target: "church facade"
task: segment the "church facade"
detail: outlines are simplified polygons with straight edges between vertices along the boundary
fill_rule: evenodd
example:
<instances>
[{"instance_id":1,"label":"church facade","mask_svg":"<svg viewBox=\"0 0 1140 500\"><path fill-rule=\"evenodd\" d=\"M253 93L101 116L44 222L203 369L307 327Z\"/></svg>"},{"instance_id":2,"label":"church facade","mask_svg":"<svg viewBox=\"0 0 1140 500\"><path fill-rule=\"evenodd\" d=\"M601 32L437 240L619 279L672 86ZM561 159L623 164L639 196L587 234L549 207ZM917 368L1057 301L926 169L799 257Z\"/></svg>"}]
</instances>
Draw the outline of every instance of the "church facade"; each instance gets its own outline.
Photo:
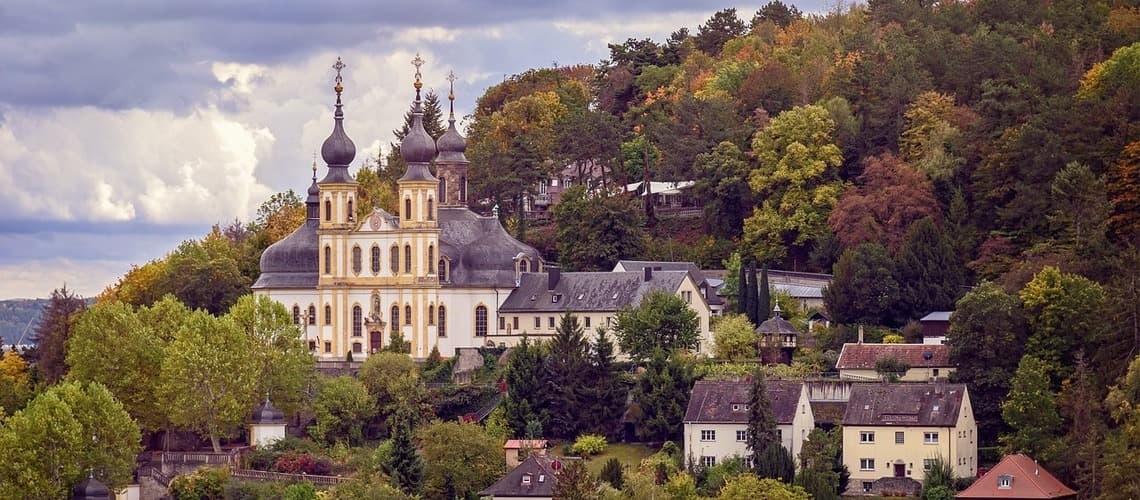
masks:
<instances>
[{"instance_id":1,"label":"church facade","mask_svg":"<svg viewBox=\"0 0 1140 500\"><path fill-rule=\"evenodd\" d=\"M398 181L400 208L398 215L375 209L357 221L355 208L358 184L347 169L355 157L355 146L345 132L339 59L337 64L336 97L333 131L320 148L328 173L318 182L315 171L306 202L306 220L296 231L266 249L260 260L261 275L253 287L254 294L270 297L290 309L316 356L323 359L344 359L350 352L357 361L385 347L394 331L410 344L410 356L423 359L436 346L444 356L454 355L456 348L486 345L495 336L500 307L516 286L522 273L543 271L544 264L537 250L509 236L496 216L483 217L466 208L467 176L466 141L456 130L451 91L452 110L447 131L436 141L424 130L418 56L412 126L401 144L401 155L409 167ZM429 168L434 161L436 174Z\"/></svg>"}]
</instances>

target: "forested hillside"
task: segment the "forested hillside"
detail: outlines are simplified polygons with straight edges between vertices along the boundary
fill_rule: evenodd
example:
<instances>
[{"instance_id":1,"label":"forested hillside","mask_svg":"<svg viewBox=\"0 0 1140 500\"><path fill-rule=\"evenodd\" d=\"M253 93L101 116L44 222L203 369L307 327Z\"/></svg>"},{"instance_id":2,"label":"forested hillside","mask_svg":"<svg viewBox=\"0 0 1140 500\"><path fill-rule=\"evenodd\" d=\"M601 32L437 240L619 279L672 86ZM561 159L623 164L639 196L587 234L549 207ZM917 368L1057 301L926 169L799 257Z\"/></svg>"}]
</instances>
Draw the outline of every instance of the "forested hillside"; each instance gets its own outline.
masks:
<instances>
[{"instance_id":1,"label":"forested hillside","mask_svg":"<svg viewBox=\"0 0 1140 500\"><path fill-rule=\"evenodd\" d=\"M24 335L24 343L29 343L29 339L35 331L36 324L43 308L47 303L48 299L16 299L0 301L0 343L9 345L18 341L26 330L28 335Z\"/></svg>"}]
</instances>

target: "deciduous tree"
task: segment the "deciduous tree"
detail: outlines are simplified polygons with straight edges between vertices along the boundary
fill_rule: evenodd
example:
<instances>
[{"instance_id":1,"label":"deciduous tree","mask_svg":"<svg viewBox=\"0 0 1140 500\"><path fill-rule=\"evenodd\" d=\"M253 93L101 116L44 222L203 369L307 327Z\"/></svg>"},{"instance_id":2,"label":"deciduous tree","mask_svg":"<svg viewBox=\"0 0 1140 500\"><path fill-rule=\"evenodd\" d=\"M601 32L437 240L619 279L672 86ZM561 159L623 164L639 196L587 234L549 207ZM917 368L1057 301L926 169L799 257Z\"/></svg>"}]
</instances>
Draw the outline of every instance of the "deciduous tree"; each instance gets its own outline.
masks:
<instances>
[{"instance_id":1,"label":"deciduous tree","mask_svg":"<svg viewBox=\"0 0 1140 500\"><path fill-rule=\"evenodd\" d=\"M256 394L269 396L275 405L289 413L296 411L302 402L306 383L313 377L315 361L301 337L302 332L292 321L291 315L284 305L266 296L247 295L240 298L227 314L256 348L253 354L257 368L256 384L255 388Z\"/></svg>"},{"instance_id":2,"label":"deciduous tree","mask_svg":"<svg viewBox=\"0 0 1140 500\"><path fill-rule=\"evenodd\" d=\"M893 252L899 248L911 224L920 219L939 216L938 204L934 196L932 184L919 173L890 152L864 159L864 169L855 186L849 187L839 199L828 220L829 226L846 248L853 248L859 244L869 242L881 244Z\"/></svg>"},{"instance_id":3,"label":"deciduous tree","mask_svg":"<svg viewBox=\"0 0 1140 500\"><path fill-rule=\"evenodd\" d=\"M655 290L642 297L641 302L635 307L627 307L617 313L614 331L622 351L635 360L645 359L652 355L655 349L660 349L668 353L678 350L693 350L699 341L700 320L695 312L679 297L667 291Z\"/></svg>"},{"instance_id":4,"label":"deciduous tree","mask_svg":"<svg viewBox=\"0 0 1140 500\"><path fill-rule=\"evenodd\" d=\"M713 328L714 345L713 350L715 356L720 359L730 361L736 361L744 359L755 359L758 355L757 349L758 339L755 333L753 324L742 314L730 314L722 317L717 320Z\"/></svg>"},{"instance_id":5,"label":"deciduous tree","mask_svg":"<svg viewBox=\"0 0 1140 500\"><path fill-rule=\"evenodd\" d=\"M506 468L501 442L491 436L479 425L450 422L434 422L420 429L418 435L424 466L424 496L431 498L466 498L485 488L501 477Z\"/></svg>"},{"instance_id":6,"label":"deciduous tree","mask_svg":"<svg viewBox=\"0 0 1140 500\"><path fill-rule=\"evenodd\" d=\"M647 238L636 209L626 197L618 196L592 195L583 185L574 185L563 192L560 202L554 209L554 219L556 223L560 263L570 270L610 270L618 260L638 256L645 252Z\"/></svg>"},{"instance_id":7,"label":"deciduous tree","mask_svg":"<svg viewBox=\"0 0 1140 500\"><path fill-rule=\"evenodd\" d=\"M341 376L323 380L320 384L313 402L313 407L316 423L308 429L309 434L318 441L330 444L337 443L344 443L348 445L359 445L364 439L363 430L364 424L376 414L376 404L369 394L364 384L351 376Z\"/></svg>"},{"instance_id":8,"label":"deciduous tree","mask_svg":"<svg viewBox=\"0 0 1140 500\"><path fill-rule=\"evenodd\" d=\"M1057 409L1056 395L1051 388L1048 365L1030 353L1022 357L1012 380L1010 392L1002 405L1002 419L1013 429L1013 433L1002 436L1001 441L1007 454L1022 453L1046 462L1051 461L1059 450L1059 434L1062 421Z\"/></svg>"},{"instance_id":9,"label":"deciduous tree","mask_svg":"<svg viewBox=\"0 0 1140 500\"><path fill-rule=\"evenodd\" d=\"M1027 321L1031 331L1026 347L1026 354L1031 355L1044 362L1053 381L1053 389L1059 388L1060 381L1067 377L1071 372L1074 360L1073 356L1079 339L1087 337L1096 338L1102 325L1099 317L1105 298L1104 291L1100 285L1082 276L1064 273L1052 266L1046 266L1018 294L1024 304Z\"/></svg>"}]
</instances>

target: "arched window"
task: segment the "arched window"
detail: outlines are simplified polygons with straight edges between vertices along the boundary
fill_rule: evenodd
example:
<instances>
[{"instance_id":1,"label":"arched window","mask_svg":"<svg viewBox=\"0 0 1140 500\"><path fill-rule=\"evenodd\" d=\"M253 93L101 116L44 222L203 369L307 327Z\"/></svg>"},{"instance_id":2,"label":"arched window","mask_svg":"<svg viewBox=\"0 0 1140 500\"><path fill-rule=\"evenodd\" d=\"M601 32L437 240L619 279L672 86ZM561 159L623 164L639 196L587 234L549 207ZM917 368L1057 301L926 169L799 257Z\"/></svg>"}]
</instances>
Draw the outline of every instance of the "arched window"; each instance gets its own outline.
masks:
<instances>
[{"instance_id":1,"label":"arched window","mask_svg":"<svg viewBox=\"0 0 1140 500\"><path fill-rule=\"evenodd\" d=\"M292 309L292 318L293 324L301 324L300 317L300 308L298 305L294 305Z\"/></svg>"},{"instance_id":2,"label":"arched window","mask_svg":"<svg viewBox=\"0 0 1140 500\"><path fill-rule=\"evenodd\" d=\"M410 305L405 305L405 310L404 325L411 325L412 323L411 318L412 320L412 309Z\"/></svg>"},{"instance_id":3,"label":"arched window","mask_svg":"<svg viewBox=\"0 0 1140 500\"><path fill-rule=\"evenodd\" d=\"M400 311L398 306L393 305L390 312L391 320L391 324L390 328L393 333L398 332L399 326L399 315Z\"/></svg>"},{"instance_id":4,"label":"arched window","mask_svg":"<svg viewBox=\"0 0 1140 500\"><path fill-rule=\"evenodd\" d=\"M438 309L438 322L437 333L438 337L446 337L446 308L441 304Z\"/></svg>"},{"instance_id":5,"label":"arched window","mask_svg":"<svg viewBox=\"0 0 1140 500\"><path fill-rule=\"evenodd\" d=\"M435 274L434 246L430 245L429 244L427 257L428 269L428 274Z\"/></svg>"},{"instance_id":6,"label":"arched window","mask_svg":"<svg viewBox=\"0 0 1140 500\"><path fill-rule=\"evenodd\" d=\"M359 305L354 305L352 312L353 317L352 322L352 335L358 337L362 335L362 319L363 321L362 310Z\"/></svg>"},{"instance_id":7,"label":"arched window","mask_svg":"<svg viewBox=\"0 0 1140 500\"><path fill-rule=\"evenodd\" d=\"M381 252L378 246L374 245L371 249L371 270L373 274L379 273L381 264L380 260L381 258Z\"/></svg>"},{"instance_id":8,"label":"arched window","mask_svg":"<svg viewBox=\"0 0 1140 500\"><path fill-rule=\"evenodd\" d=\"M519 259L517 267L516 279L519 278L521 273L529 272L529 258L523 257Z\"/></svg>"},{"instance_id":9,"label":"arched window","mask_svg":"<svg viewBox=\"0 0 1140 500\"><path fill-rule=\"evenodd\" d=\"M447 269L447 265L448 261L442 257L438 262L438 273L439 281L446 282L448 278Z\"/></svg>"},{"instance_id":10,"label":"arched window","mask_svg":"<svg viewBox=\"0 0 1140 500\"><path fill-rule=\"evenodd\" d=\"M359 274L361 270L362 266L362 252L359 246L354 246L352 249L352 269L355 274Z\"/></svg>"},{"instance_id":11,"label":"arched window","mask_svg":"<svg viewBox=\"0 0 1140 500\"><path fill-rule=\"evenodd\" d=\"M331 325L332 314L332 310L330 305L326 304L324 307L324 325Z\"/></svg>"},{"instance_id":12,"label":"arched window","mask_svg":"<svg viewBox=\"0 0 1140 500\"><path fill-rule=\"evenodd\" d=\"M316 309L315 305L310 304L308 308L307 324L311 325L315 325L317 316Z\"/></svg>"},{"instance_id":13,"label":"arched window","mask_svg":"<svg viewBox=\"0 0 1140 500\"><path fill-rule=\"evenodd\" d=\"M484 337L487 335L488 321L488 312L486 307L482 305L476 307L475 314L475 336L480 337Z\"/></svg>"},{"instance_id":14,"label":"arched window","mask_svg":"<svg viewBox=\"0 0 1140 500\"><path fill-rule=\"evenodd\" d=\"M426 216L427 220L434 220L433 211L433 199L429 196L427 200L427 214Z\"/></svg>"},{"instance_id":15,"label":"arched window","mask_svg":"<svg viewBox=\"0 0 1140 500\"><path fill-rule=\"evenodd\" d=\"M354 220L353 200L349 199L347 203L347 220L350 221L350 222Z\"/></svg>"},{"instance_id":16,"label":"arched window","mask_svg":"<svg viewBox=\"0 0 1140 500\"><path fill-rule=\"evenodd\" d=\"M404 254L405 268L405 273L412 273L412 251L410 245L405 245L404 249L405 255Z\"/></svg>"},{"instance_id":17,"label":"arched window","mask_svg":"<svg viewBox=\"0 0 1140 500\"><path fill-rule=\"evenodd\" d=\"M461 176L459 182L459 201L466 201L466 188L467 180L465 176Z\"/></svg>"},{"instance_id":18,"label":"arched window","mask_svg":"<svg viewBox=\"0 0 1140 500\"><path fill-rule=\"evenodd\" d=\"M405 219L410 221L412 212L412 203L410 198L406 198L404 207L405 209Z\"/></svg>"},{"instance_id":19,"label":"arched window","mask_svg":"<svg viewBox=\"0 0 1140 500\"><path fill-rule=\"evenodd\" d=\"M435 323L435 310L434 303L433 305L429 305L428 313L427 318L428 316L428 324L430 325L434 325Z\"/></svg>"},{"instance_id":20,"label":"arched window","mask_svg":"<svg viewBox=\"0 0 1140 500\"><path fill-rule=\"evenodd\" d=\"M331 274L331 246L326 245L324 249L324 274Z\"/></svg>"},{"instance_id":21,"label":"arched window","mask_svg":"<svg viewBox=\"0 0 1140 500\"><path fill-rule=\"evenodd\" d=\"M390 250L390 266L393 276L399 272L399 250L398 246L393 245Z\"/></svg>"},{"instance_id":22,"label":"arched window","mask_svg":"<svg viewBox=\"0 0 1140 500\"><path fill-rule=\"evenodd\" d=\"M325 202L324 206L325 210L325 220L327 221L331 221L331 214L332 210L331 205L331 201L326 199Z\"/></svg>"}]
</instances>

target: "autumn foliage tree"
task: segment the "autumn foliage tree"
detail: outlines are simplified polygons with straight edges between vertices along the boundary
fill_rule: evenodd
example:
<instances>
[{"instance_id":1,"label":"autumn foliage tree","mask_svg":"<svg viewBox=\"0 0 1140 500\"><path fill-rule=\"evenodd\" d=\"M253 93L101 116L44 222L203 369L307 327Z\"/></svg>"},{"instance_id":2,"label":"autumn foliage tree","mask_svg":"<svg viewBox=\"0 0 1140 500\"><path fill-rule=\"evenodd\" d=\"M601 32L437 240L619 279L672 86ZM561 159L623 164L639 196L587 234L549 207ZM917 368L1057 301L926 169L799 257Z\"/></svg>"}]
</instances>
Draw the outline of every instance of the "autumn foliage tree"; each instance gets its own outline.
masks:
<instances>
[{"instance_id":1,"label":"autumn foliage tree","mask_svg":"<svg viewBox=\"0 0 1140 500\"><path fill-rule=\"evenodd\" d=\"M931 183L920 173L891 153L885 153L865 159L863 172L858 178L856 185L847 188L828 218L829 226L846 248L853 248L861 243L872 242L881 244L895 252L902 243L911 224L918 220L929 217L938 219L939 211Z\"/></svg>"}]
</instances>

